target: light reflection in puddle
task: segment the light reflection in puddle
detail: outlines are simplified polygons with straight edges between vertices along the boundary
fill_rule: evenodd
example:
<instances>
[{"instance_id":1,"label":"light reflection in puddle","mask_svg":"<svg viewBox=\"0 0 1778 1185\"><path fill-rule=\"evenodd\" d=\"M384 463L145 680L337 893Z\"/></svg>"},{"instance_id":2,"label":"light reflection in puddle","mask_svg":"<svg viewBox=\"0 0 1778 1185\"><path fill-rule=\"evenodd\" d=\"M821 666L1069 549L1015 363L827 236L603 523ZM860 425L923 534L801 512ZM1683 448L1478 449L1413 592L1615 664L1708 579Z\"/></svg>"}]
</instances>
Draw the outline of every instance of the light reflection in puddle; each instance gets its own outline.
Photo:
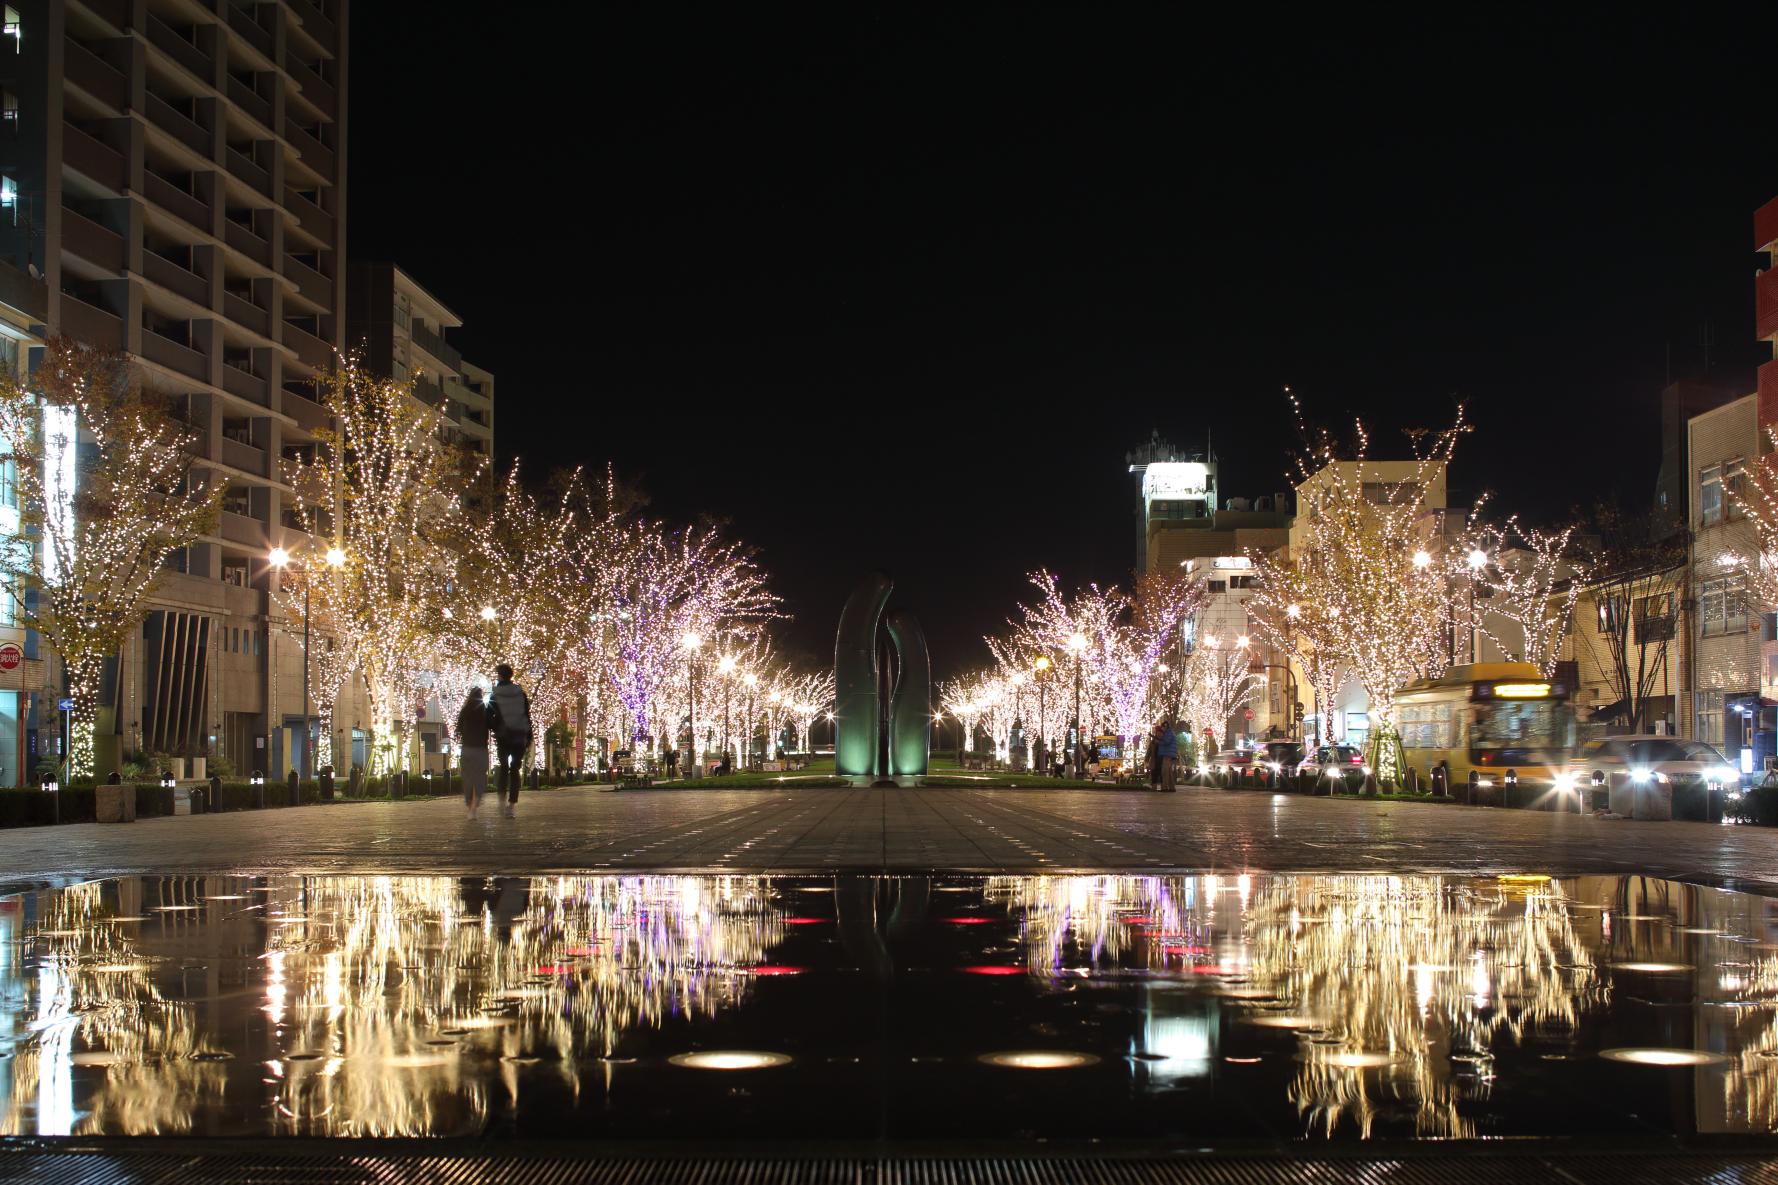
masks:
<instances>
[{"instance_id":1,"label":"light reflection in puddle","mask_svg":"<svg viewBox=\"0 0 1778 1185\"><path fill-rule=\"evenodd\" d=\"M1284 1137L1506 1137L1585 1096L1594 1133L1646 1124L1645 1074L1610 1073L1619 1060L1671 1069L1697 1096L1688 1121L1701 1131L1778 1130L1777 958L1738 938L1722 963L1700 956L1699 938L1767 934L1778 924L1773 902L1646 879L1251 875L1245 878L1108 876L802 879L741 876L127 878L0 899L0 1082L0 1133L410 1136L487 1133L513 1121L528 1135L872 1135L883 1107L932 1138L999 1132L1092 1136L1115 1130ZM1224 1069L1235 1110L1195 1112L1167 1099ZM983 1076L999 1069L1071 1071L1019 1077L1019 1107L981 1106ZM191 905L253 898L266 912ZM759 1076L687 1073L691 1068L774 1070Z\"/></svg>"}]
</instances>

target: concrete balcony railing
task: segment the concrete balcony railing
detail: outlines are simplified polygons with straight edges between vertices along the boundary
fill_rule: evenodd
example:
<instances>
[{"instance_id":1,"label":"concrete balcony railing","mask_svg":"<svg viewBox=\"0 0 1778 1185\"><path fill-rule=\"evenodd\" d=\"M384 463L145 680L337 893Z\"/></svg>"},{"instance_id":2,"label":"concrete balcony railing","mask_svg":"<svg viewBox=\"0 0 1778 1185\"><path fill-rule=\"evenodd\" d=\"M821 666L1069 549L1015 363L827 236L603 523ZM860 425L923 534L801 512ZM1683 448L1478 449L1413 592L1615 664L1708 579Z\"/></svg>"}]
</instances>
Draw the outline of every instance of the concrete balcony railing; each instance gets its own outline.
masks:
<instances>
[{"instance_id":1,"label":"concrete balcony railing","mask_svg":"<svg viewBox=\"0 0 1778 1185\"><path fill-rule=\"evenodd\" d=\"M64 69L66 81L79 88L115 111L121 111L127 106L129 90L128 81L125 75L71 37L64 41Z\"/></svg>"},{"instance_id":2,"label":"concrete balcony railing","mask_svg":"<svg viewBox=\"0 0 1778 1185\"><path fill-rule=\"evenodd\" d=\"M210 133L187 115L153 94L148 94L144 101L145 110L151 122L207 161L213 159L213 147Z\"/></svg>"},{"instance_id":3,"label":"concrete balcony railing","mask_svg":"<svg viewBox=\"0 0 1778 1185\"><path fill-rule=\"evenodd\" d=\"M266 452L260 448L225 437L222 441L221 455L220 460L233 468L261 477L266 476ZM231 368L225 368L226 375Z\"/></svg>"},{"instance_id":4,"label":"concrete balcony railing","mask_svg":"<svg viewBox=\"0 0 1778 1185\"><path fill-rule=\"evenodd\" d=\"M318 74L293 56L286 55L285 70L297 84L303 96L327 115L332 116L337 114L335 91L332 85L322 80Z\"/></svg>"},{"instance_id":5,"label":"concrete balcony railing","mask_svg":"<svg viewBox=\"0 0 1778 1185\"><path fill-rule=\"evenodd\" d=\"M286 118L284 130L285 138L299 153L303 161L323 175L330 178L334 178L335 153L292 121Z\"/></svg>"},{"instance_id":6,"label":"concrete balcony railing","mask_svg":"<svg viewBox=\"0 0 1778 1185\"><path fill-rule=\"evenodd\" d=\"M336 43L337 33L334 21L322 14L319 8L306 0L287 0L287 6L298 19L305 30L320 43L331 47Z\"/></svg>"},{"instance_id":7,"label":"concrete balcony railing","mask_svg":"<svg viewBox=\"0 0 1778 1185\"><path fill-rule=\"evenodd\" d=\"M214 84L214 63L210 56L200 49L190 40L151 12L147 16L145 33L147 41L205 83Z\"/></svg>"},{"instance_id":8,"label":"concrete balcony railing","mask_svg":"<svg viewBox=\"0 0 1778 1185\"><path fill-rule=\"evenodd\" d=\"M445 340L443 336L416 323L411 326L411 336L414 344L445 364L453 371L460 370L462 363L461 352Z\"/></svg>"},{"instance_id":9,"label":"concrete balcony railing","mask_svg":"<svg viewBox=\"0 0 1778 1185\"><path fill-rule=\"evenodd\" d=\"M61 333L98 349L116 351L124 349L123 320L116 315L87 303L64 292L60 297Z\"/></svg>"},{"instance_id":10,"label":"concrete balcony railing","mask_svg":"<svg viewBox=\"0 0 1778 1185\"><path fill-rule=\"evenodd\" d=\"M330 247L334 244L335 223L321 208L302 196L296 190L286 187L284 207L296 215L303 231L313 235Z\"/></svg>"},{"instance_id":11,"label":"concrete balcony railing","mask_svg":"<svg viewBox=\"0 0 1778 1185\"><path fill-rule=\"evenodd\" d=\"M266 380L226 362L222 368L222 386L227 392L262 406L269 406L269 384Z\"/></svg>"},{"instance_id":12,"label":"concrete balcony railing","mask_svg":"<svg viewBox=\"0 0 1778 1185\"><path fill-rule=\"evenodd\" d=\"M227 245L248 258L268 268L272 267L272 252L269 242L255 234L245 226L231 220L224 220L224 240Z\"/></svg>"},{"instance_id":13,"label":"concrete balcony railing","mask_svg":"<svg viewBox=\"0 0 1778 1185\"><path fill-rule=\"evenodd\" d=\"M207 360L202 353L145 327L141 335L143 357L168 369L199 382L208 382L208 371Z\"/></svg>"},{"instance_id":14,"label":"concrete balcony railing","mask_svg":"<svg viewBox=\"0 0 1778 1185\"><path fill-rule=\"evenodd\" d=\"M155 173L145 170L144 194L147 199L163 209L205 233L210 233L209 208L204 202Z\"/></svg>"},{"instance_id":15,"label":"concrete balcony railing","mask_svg":"<svg viewBox=\"0 0 1778 1185\"><path fill-rule=\"evenodd\" d=\"M122 236L70 209L64 207L62 211L62 241L64 250L92 264L114 273L121 273L124 267L124 241Z\"/></svg>"},{"instance_id":16,"label":"concrete balcony railing","mask_svg":"<svg viewBox=\"0 0 1778 1185\"><path fill-rule=\"evenodd\" d=\"M287 254L284 259L283 275L296 283L298 290L303 296L319 305L329 308L333 306L332 281L314 269Z\"/></svg>"},{"instance_id":17,"label":"concrete balcony railing","mask_svg":"<svg viewBox=\"0 0 1778 1185\"><path fill-rule=\"evenodd\" d=\"M293 350L300 361L319 371L327 369L334 360L333 348L323 340L286 321L282 327L282 342Z\"/></svg>"},{"instance_id":18,"label":"concrete balcony railing","mask_svg":"<svg viewBox=\"0 0 1778 1185\"><path fill-rule=\"evenodd\" d=\"M1778 267L1759 273L1756 278L1756 338L1778 341Z\"/></svg>"},{"instance_id":19,"label":"concrete balcony railing","mask_svg":"<svg viewBox=\"0 0 1778 1185\"><path fill-rule=\"evenodd\" d=\"M226 97L248 115L269 129L272 125L273 113L273 104L231 74L226 81L225 91Z\"/></svg>"},{"instance_id":20,"label":"concrete balcony railing","mask_svg":"<svg viewBox=\"0 0 1778 1185\"><path fill-rule=\"evenodd\" d=\"M1764 251L1773 248L1773 244L1778 241L1778 198L1774 198L1762 206L1754 215L1754 251Z\"/></svg>"},{"instance_id":21,"label":"concrete balcony railing","mask_svg":"<svg viewBox=\"0 0 1778 1185\"><path fill-rule=\"evenodd\" d=\"M329 426L329 416L321 405L286 388L281 393L280 410L304 429L312 433L319 431Z\"/></svg>"},{"instance_id":22,"label":"concrete balcony railing","mask_svg":"<svg viewBox=\"0 0 1778 1185\"><path fill-rule=\"evenodd\" d=\"M69 167L115 192L122 192L128 185L127 163L123 155L69 122L63 121L63 162Z\"/></svg>"},{"instance_id":23,"label":"concrete balcony railing","mask_svg":"<svg viewBox=\"0 0 1778 1185\"><path fill-rule=\"evenodd\" d=\"M270 172L233 147L229 147L225 154L226 165L229 172L247 183L254 189L267 197L271 197L272 183Z\"/></svg>"},{"instance_id":24,"label":"concrete balcony railing","mask_svg":"<svg viewBox=\"0 0 1778 1185\"><path fill-rule=\"evenodd\" d=\"M265 524L256 518L224 509L219 516L219 534L225 541L245 546L258 548L263 546L266 538Z\"/></svg>"},{"instance_id":25,"label":"concrete balcony railing","mask_svg":"<svg viewBox=\"0 0 1778 1185\"><path fill-rule=\"evenodd\" d=\"M147 279L205 308L210 308L209 281L175 262L166 259L144 248L142 274Z\"/></svg>"},{"instance_id":26,"label":"concrete balcony railing","mask_svg":"<svg viewBox=\"0 0 1778 1185\"><path fill-rule=\"evenodd\" d=\"M269 312L231 292L225 292L223 299L223 312L230 320L265 337L271 337Z\"/></svg>"},{"instance_id":27,"label":"concrete balcony railing","mask_svg":"<svg viewBox=\"0 0 1778 1185\"><path fill-rule=\"evenodd\" d=\"M275 50L274 38L270 30L258 24L246 10L234 4L226 4L228 29L266 57L271 59Z\"/></svg>"}]
</instances>

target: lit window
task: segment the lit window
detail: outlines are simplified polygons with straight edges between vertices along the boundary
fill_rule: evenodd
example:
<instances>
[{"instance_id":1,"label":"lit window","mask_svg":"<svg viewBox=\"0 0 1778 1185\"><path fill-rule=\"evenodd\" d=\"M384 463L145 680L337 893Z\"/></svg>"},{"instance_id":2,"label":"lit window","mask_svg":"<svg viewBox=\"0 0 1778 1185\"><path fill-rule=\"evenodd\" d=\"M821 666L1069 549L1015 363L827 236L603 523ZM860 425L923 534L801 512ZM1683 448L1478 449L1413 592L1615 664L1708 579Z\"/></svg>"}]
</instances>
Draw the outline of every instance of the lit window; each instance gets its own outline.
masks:
<instances>
[{"instance_id":1,"label":"lit window","mask_svg":"<svg viewBox=\"0 0 1778 1185\"><path fill-rule=\"evenodd\" d=\"M0 27L0 35L12 39L14 52L18 52L22 42L22 24L19 10L12 6L4 6L4 23Z\"/></svg>"},{"instance_id":2,"label":"lit window","mask_svg":"<svg viewBox=\"0 0 1778 1185\"><path fill-rule=\"evenodd\" d=\"M19 102L17 94L9 88L0 88L0 125L11 131L16 132L19 122Z\"/></svg>"},{"instance_id":3,"label":"lit window","mask_svg":"<svg viewBox=\"0 0 1778 1185\"><path fill-rule=\"evenodd\" d=\"M1700 525L1706 527L1721 523L1723 515L1723 467L1719 463L1701 468L1699 476L1699 501Z\"/></svg>"}]
</instances>

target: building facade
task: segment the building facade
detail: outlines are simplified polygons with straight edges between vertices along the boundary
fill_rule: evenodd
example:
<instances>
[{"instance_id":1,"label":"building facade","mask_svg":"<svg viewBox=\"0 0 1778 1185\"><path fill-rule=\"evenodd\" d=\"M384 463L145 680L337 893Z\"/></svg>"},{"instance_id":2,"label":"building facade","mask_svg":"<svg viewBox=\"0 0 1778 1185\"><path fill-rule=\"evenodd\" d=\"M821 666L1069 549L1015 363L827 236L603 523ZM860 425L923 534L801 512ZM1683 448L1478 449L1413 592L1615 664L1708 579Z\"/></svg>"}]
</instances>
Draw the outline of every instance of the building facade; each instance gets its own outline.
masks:
<instances>
[{"instance_id":1,"label":"building facade","mask_svg":"<svg viewBox=\"0 0 1778 1185\"><path fill-rule=\"evenodd\" d=\"M1744 488L1749 467L1759 463L1761 438L1757 395L1749 395L1692 418L1688 426L1688 451L1692 468L1688 508L1692 539L1688 577L1692 605L1689 665L1692 700L1688 734L1722 749L1734 761L1746 749L1752 759L1758 727L1769 711L1760 704L1761 652L1760 615L1748 600L1745 568L1760 552L1756 531L1737 504L1735 494Z\"/></svg>"},{"instance_id":2,"label":"building facade","mask_svg":"<svg viewBox=\"0 0 1778 1185\"><path fill-rule=\"evenodd\" d=\"M281 0L249 6L169 0L40 0L10 5L0 61L0 110L12 132L0 146L0 258L43 285L44 302L33 328L129 356L147 385L166 397L197 438L195 479L227 486L217 531L174 556L143 629L122 654L102 702L96 747L101 770L130 752L225 756L239 769L282 770L295 762L305 736L299 629L274 610L268 552L276 545L301 553L282 461L310 446L326 422L316 382L344 342L346 0ZM46 703L33 722L49 736L54 703Z\"/></svg>"}]
</instances>

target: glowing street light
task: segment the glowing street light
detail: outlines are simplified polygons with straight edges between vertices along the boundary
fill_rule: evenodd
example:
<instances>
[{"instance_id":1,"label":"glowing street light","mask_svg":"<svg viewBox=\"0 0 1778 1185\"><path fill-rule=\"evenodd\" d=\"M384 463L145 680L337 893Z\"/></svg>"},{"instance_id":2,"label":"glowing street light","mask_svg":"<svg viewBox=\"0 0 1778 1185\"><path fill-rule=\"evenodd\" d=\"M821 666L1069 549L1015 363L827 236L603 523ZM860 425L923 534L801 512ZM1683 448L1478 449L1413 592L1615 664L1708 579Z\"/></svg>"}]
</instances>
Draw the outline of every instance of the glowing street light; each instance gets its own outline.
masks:
<instances>
[{"instance_id":1,"label":"glowing street light","mask_svg":"<svg viewBox=\"0 0 1778 1185\"><path fill-rule=\"evenodd\" d=\"M681 644L685 652L688 682L688 715L690 734L688 750L689 776L695 779L702 776L701 764L698 759L696 706L695 657L704 641L697 632L688 630L682 635Z\"/></svg>"},{"instance_id":2,"label":"glowing street light","mask_svg":"<svg viewBox=\"0 0 1778 1185\"><path fill-rule=\"evenodd\" d=\"M346 562L346 552L337 546L327 548L324 558L327 566L337 569L342 568Z\"/></svg>"},{"instance_id":3,"label":"glowing street light","mask_svg":"<svg viewBox=\"0 0 1778 1185\"><path fill-rule=\"evenodd\" d=\"M1470 551L1467 557L1467 561L1470 569L1478 571L1488 564L1488 555L1482 550L1478 548Z\"/></svg>"},{"instance_id":4,"label":"glowing street light","mask_svg":"<svg viewBox=\"0 0 1778 1185\"><path fill-rule=\"evenodd\" d=\"M1429 567L1432 563L1432 558L1429 552L1423 549L1414 552L1412 559L1413 566L1417 569L1423 570Z\"/></svg>"},{"instance_id":5,"label":"glowing street light","mask_svg":"<svg viewBox=\"0 0 1778 1185\"><path fill-rule=\"evenodd\" d=\"M1292 603L1286 606L1285 612L1288 619L1294 620L1299 619L1302 611L1300 604Z\"/></svg>"},{"instance_id":6,"label":"glowing street light","mask_svg":"<svg viewBox=\"0 0 1778 1185\"><path fill-rule=\"evenodd\" d=\"M1084 747L1082 743L1081 699L1082 677L1082 657L1087 647L1087 639L1082 632L1074 632L1068 640L1067 647L1074 657L1073 749L1075 778L1084 777Z\"/></svg>"}]
</instances>

